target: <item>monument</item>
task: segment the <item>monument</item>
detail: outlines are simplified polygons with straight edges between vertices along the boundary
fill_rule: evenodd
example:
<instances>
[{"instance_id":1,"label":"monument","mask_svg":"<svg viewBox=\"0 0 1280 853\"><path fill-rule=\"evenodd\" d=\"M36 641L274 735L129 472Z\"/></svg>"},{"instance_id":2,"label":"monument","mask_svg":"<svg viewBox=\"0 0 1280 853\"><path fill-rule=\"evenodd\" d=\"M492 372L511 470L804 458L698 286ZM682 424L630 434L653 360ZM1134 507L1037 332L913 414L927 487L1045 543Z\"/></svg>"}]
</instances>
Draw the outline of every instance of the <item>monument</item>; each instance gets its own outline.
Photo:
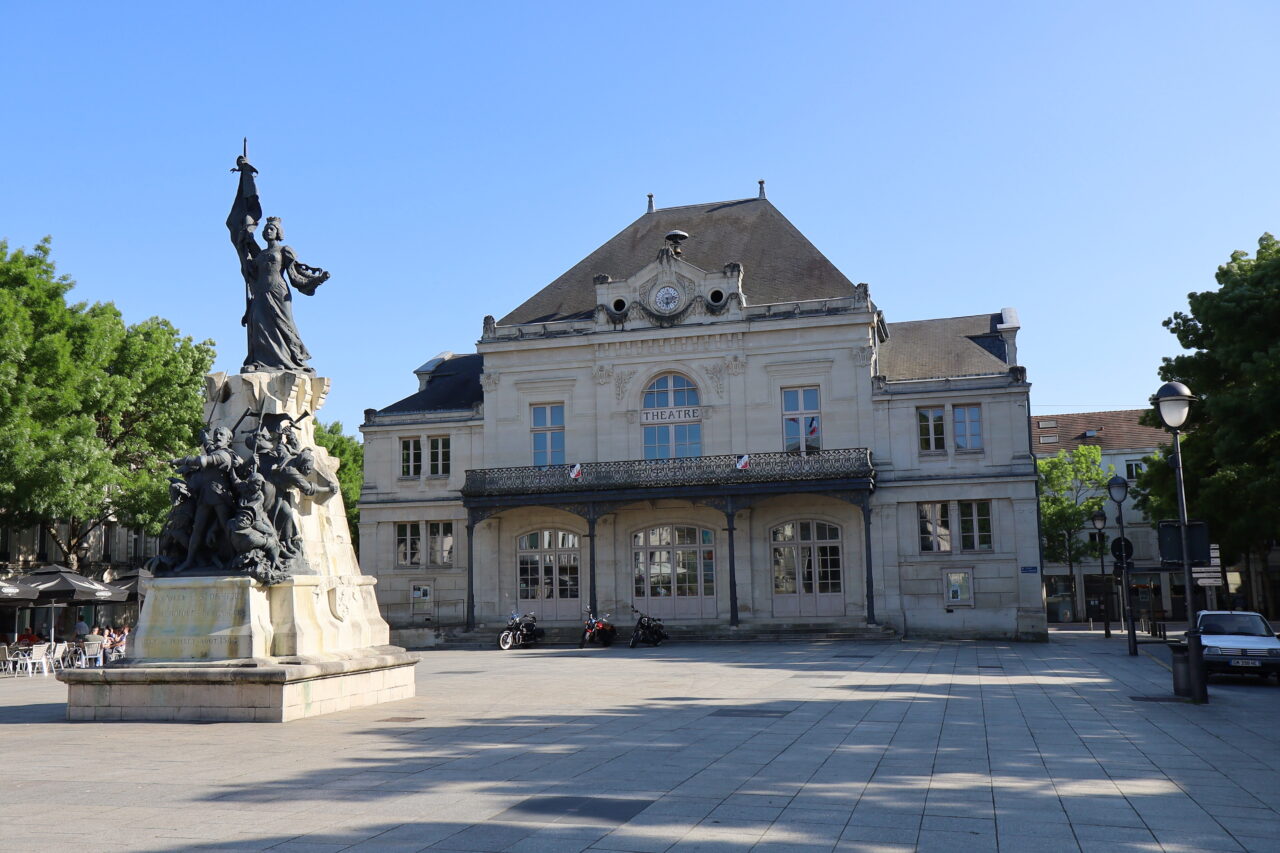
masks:
<instances>
[{"instance_id":1,"label":"monument","mask_svg":"<svg viewBox=\"0 0 1280 853\"><path fill-rule=\"evenodd\" d=\"M338 462L314 442L314 416L328 395L329 379L316 376L292 314L292 290L311 296L330 274L299 262L285 240L280 218L266 218L260 246L254 234L263 215L248 151L237 159L238 188L227 223L246 288L247 353L240 374L213 373L205 379L205 424L198 453L172 461L171 508L152 567L154 575L125 661L101 669L63 670L58 677L69 685L69 720L210 720L279 722L413 696L415 658L389 643L389 627L378 612L373 579L360 574L336 477Z\"/></svg>"}]
</instances>

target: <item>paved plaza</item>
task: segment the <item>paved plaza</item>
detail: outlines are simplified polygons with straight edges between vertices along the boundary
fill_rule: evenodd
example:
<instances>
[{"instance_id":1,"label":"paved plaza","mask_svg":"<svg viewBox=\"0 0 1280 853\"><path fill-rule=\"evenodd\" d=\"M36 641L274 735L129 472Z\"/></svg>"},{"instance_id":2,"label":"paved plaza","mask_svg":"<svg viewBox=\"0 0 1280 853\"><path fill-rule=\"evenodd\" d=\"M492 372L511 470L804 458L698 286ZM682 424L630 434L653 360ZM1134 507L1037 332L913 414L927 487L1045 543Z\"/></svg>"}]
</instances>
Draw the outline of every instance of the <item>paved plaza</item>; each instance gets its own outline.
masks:
<instances>
[{"instance_id":1,"label":"paved plaza","mask_svg":"<svg viewBox=\"0 0 1280 853\"><path fill-rule=\"evenodd\" d=\"M1133 699L1169 696L1170 675L1152 656L1127 657L1121 637L1107 642L1085 632L1056 632L1048 644L949 642L664 645L658 649L438 651L421 654L417 699L285 724L66 723L65 687L52 679L0 677L0 725L6 781L0 804L0 849L25 853L48 851L494 851L566 853L577 851L946 851L1280 851L1280 687L1215 678L1208 707Z\"/></svg>"}]
</instances>

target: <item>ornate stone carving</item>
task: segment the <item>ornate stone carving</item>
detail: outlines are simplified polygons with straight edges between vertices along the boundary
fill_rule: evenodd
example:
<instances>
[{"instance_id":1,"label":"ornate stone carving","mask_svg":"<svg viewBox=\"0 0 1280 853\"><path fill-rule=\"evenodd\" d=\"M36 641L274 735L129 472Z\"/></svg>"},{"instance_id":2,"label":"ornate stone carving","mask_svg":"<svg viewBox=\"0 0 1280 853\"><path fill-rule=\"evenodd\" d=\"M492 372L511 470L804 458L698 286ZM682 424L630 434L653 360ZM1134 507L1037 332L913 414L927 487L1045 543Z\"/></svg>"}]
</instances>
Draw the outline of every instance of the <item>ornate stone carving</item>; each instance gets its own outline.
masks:
<instances>
[{"instance_id":1,"label":"ornate stone carving","mask_svg":"<svg viewBox=\"0 0 1280 853\"><path fill-rule=\"evenodd\" d=\"M852 352L853 362L860 367L867 367L871 365L874 355L874 349L870 346L855 347Z\"/></svg>"},{"instance_id":2,"label":"ornate stone carving","mask_svg":"<svg viewBox=\"0 0 1280 853\"><path fill-rule=\"evenodd\" d=\"M500 378L500 374L496 372L485 372L481 374L480 379L483 391L487 394L496 391L499 385Z\"/></svg>"},{"instance_id":3,"label":"ornate stone carving","mask_svg":"<svg viewBox=\"0 0 1280 853\"><path fill-rule=\"evenodd\" d=\"M739 355L735 354L726 359L725 368L728 373L735 376L744 374L747 366L746 360Z\"/></svg>"},{"instance_id":4,"label":"ornate stone carving","mask_svg":"<svg viewBox=\"0 0 1280 853\"><path fill-rule=\"evenodd\" d=\"M598 385L606 385L613 377L614 372L612 366L602 364L595 367L593 371L593 378Z\"/></svg>"},{"instance_id":5,"label":"ornate stone carving","mask_svg":"<svg viewBox=\"0 0 1280 853\"><path fill-rule=\"evenodd\" d=\"M485 315L483 321L482 334L484 338L491 338L495 336L497 331L497 326L496 321L493 315Z\"/></svg>"},{"instance_id":6,"label":"ornate stone carving","mask_svg":"<svg viewBox=\"0 0 1280 853\"><path fill-rule=\"evenodd\" d=\"M710 380L716 392L717 396L723 397L724 393L724 379L726 367L724 360L716 360L702 367L704 372Z\"/></svg>"},{"instance_id":7,"label":"ornate stone carving","mask_svg":"<svg viewBox=\"0 0 1280 853\"><path fill-rule=\"evenodd\" d=\"M627 387L636 374L637 370L626 370L624 371L615 371L613 376L615 391L615 397L618 402L621 402L625 396Z\"/></svg>"}]
</instances>

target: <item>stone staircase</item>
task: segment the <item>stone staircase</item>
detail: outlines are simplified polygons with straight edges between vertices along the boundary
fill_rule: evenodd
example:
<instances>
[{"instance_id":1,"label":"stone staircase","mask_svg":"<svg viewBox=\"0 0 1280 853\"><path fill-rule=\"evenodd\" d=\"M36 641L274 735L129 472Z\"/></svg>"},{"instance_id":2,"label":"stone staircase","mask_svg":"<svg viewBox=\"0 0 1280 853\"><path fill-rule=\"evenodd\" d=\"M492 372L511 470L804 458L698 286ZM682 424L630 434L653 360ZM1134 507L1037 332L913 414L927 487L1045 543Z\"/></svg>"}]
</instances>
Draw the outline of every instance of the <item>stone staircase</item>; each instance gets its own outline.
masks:
<instances>
[{"instance_id":1,"label":"stone staircase","mask_svg":"<svg viewBox=\"0 0 1280 853\"><path fill-rule=\"evenodd\" d=\"M896 642L900 637L888 627L859 625L835 626L829 624L748 622L735 627L718 624L665 625L672 644L719 642L733 643L752 642ZM429 648L438 650L461 649L496 649L500 626L468 632L446 628L444 639ZM576 627L548 626L541 646L577 646L582 630ZM618 643L625 644L631 635L631 624L619 625Z\"/></svg>"}]
</instances>

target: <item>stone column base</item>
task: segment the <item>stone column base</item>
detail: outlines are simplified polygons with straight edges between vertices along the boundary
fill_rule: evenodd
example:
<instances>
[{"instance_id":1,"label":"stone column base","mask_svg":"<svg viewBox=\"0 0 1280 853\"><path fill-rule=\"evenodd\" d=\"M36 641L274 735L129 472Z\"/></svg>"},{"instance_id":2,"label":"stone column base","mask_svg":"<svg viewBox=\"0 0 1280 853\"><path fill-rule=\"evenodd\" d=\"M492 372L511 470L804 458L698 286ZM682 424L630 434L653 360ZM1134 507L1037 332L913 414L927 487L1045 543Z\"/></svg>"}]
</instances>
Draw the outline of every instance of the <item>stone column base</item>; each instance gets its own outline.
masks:
<instances>
[{"instance_id":1,"label":"stone column base","mask_svg":"<svg viewBox=\"0 0 1280 853\"><path fill-rule=\"evenodd\" d=\"M361 650L342 660L301 663L254 663L246 661L160 663L60 671L56 677L69 685L68 720L102 721L107 720L281 722L414 697L415 693L414 670L417 659L394 646Z\"/></svg>"}]
</instances>

